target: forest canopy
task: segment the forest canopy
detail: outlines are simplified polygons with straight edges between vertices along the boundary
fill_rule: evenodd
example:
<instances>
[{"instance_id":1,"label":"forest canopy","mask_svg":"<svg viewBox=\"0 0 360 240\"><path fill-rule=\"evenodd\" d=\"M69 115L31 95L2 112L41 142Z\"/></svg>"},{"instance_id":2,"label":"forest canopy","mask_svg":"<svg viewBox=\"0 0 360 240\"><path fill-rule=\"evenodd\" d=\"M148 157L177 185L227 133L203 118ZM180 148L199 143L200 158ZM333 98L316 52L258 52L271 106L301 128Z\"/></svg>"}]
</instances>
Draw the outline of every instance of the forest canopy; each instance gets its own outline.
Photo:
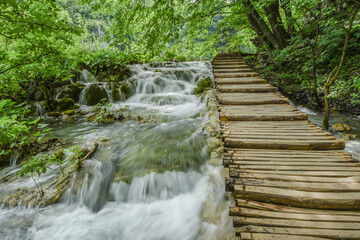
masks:
<instances>
[{"instance_id":1,"label":"forest canopy","mask_svg":"<svg viewBox=\"0 0 360 240\"><path fill-rule=\"evenodd\" d=\"M333 99L332 106L340 105L357 111L360 102L359 97L360 82L359 71L360 41L359 0L226 0L95 0L1 0L0 5L0 99L18 103L45 100L46 111L51 111L57 106L54 97L57 88L79 77L81 70L86 69L95 74L117 67L122 64L147 61L182 60L210 60L219 52L239 51L245 53L256 53L265 60L263 74L276 74L277 81L283 84L285 92L306 92L308 99L313 100L315 108L322 109L324 99ZM335 81L329 85L334 91L326 91L325 83L335 67ZM349 71L340 71L345 68Z\"/></svg>"}]
</instances>

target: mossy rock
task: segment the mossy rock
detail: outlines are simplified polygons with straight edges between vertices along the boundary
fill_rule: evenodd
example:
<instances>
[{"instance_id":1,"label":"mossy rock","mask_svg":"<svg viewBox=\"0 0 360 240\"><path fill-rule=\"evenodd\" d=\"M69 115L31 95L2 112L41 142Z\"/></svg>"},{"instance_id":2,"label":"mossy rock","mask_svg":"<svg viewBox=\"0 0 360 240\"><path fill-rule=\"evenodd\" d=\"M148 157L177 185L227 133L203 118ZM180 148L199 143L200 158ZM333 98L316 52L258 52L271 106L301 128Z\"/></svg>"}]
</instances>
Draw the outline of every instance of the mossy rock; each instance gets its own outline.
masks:
<instances>
[{"instance_id":1,"label":"mossy rock","mask_svg":"<svg viewBox=\"0 0 360 240\"><path fill-rule=\"evenodd\" d=\"M125 99L129 99L127 98L131 97L132 93L132 89L126 84L122 84L124 85L121 85L120 90L123 95L125 98Z\"/></svg>"},{"instance_id":2,"label":"mossy rock","mask_svg":"<svg viewBox=\"0 0 360 240\"><path fill-rule=\"evenodd\" d=\"M63 149L59 149L53 153L57 159L63 160L62 159L64 158L65 154Z\"/></svg>"},{"instance_id":3,"label":"mossy rock","mask_svg":"<svg viewBox=\"0 0 360 240\"><path fill-rule=\"evenodd\" d=\"M79 97L81 92L85 87L85 85L81 83L75 83L77 84L72 84L64 86L60 91L59 98L70 98L74 100L76 103L79 99Z\"/></svg>"},{"instance_id":4,"label":"mossy rock","mask_svg":"<svg viewBox=\"0 0 360 240\"><path fill-rule=\"evenodd\" d=\"M101 101L102 99L107 98L107 93L105 89L103 87L96 84L92 84L89 88L86 89L86 101L87 105L91 105L91 106L95 105Z\"/></svg>"},{"instance_id":5,"label":"mossy rock","mask_svg":"<svg viewBox=\"0 0 360 240\"><path fill-rule=\"evenodd\" d=\"M119 101L121 99L120 92L119 88L115 87L112 89L112 93L113 101Z\"/></svg>"},{"instance_id":6,"label":"mossy rock","mask_svg":"<svg viewBox=\"0 0 360 240\"><path fill-rule=\"evenodd\" d=\"M58 117L62 115L62 113L60 112L50 112L47 114L51 117Z\"/></svg>"},{"instance_id":7,"label":"mossy rock","mask_svg":"<svg viewBox=\"0 0 360 240\"><path fill-rule=\"evenodd\" d=\"M98 79L102 81L103 82L116 82L118 83L123 81L131 76L131 72L129 68L125 65L116 64L114 65L109 67L105 67L97 68L95 72L97 72L96 77Z\"/></svg>"},{"instance_id":8,"label":"mossy rock","mask_svg":"<svg viewBox=\"0 0 360 240\"><path fill-rule=\"evenodd\" d=\"M205 78L201 80L200 80L197 85L199 86L194 90L194 94L199 95L200 95L208 88L213 88L213 84L211 79L209 78Z\"/></svg>"},{"instance_id":9,"label":"mossy rock","mask_svg":"<svg viewBox=\"0 0 360 240\"><path fill-rule=\"evenodd\" d=\"M76 114L76 110L70 109L72 110L68 110L64 111L64 114L68 116L71 116Z\"/></svg>"},{"instance_id":10,"label":"mossy rock","mask_svg":"<svg viewBox=\"0 0 360 240\"><path fill-rule=\"evenodd\" d=\"M57 104L57 108L59 111L63 111L68 110L74 108L75 102L73 99L69 98L62 98L64 99L60 99Z\"/></svg>"}]
</instances>

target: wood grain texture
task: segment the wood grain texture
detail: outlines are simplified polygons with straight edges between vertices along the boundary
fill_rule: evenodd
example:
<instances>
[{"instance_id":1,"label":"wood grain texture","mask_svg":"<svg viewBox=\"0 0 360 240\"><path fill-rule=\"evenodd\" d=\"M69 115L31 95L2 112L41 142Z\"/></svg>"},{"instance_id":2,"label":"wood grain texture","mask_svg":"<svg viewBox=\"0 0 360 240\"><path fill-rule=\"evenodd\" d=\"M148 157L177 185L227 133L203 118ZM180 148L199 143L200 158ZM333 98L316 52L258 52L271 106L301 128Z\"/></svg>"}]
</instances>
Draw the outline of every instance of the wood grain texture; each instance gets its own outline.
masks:
<instances>
[{"instance_id":1,"label":"wood grain texture","mask_svg":"<svg viewBox=\"0 0 360 240\"><path fill-rule=\"evenodd\" d=\"M344 141L338 140L331 134L307 120L307 115L297 110L289 104L288 99L277 92L277 88L270 85L249 67L238 53L220 54L213 60L213 68L219 104L220 130L224 145L224 165L229 168L228 175L226 179L226 189L232 192L237 206L230 207L229 213L233 218L236 235L242 239L280 239L297 239L301 240L320 239L360 239L360 163L349 154L341 151L345 146Z\"/></svg>"}]
</instances>

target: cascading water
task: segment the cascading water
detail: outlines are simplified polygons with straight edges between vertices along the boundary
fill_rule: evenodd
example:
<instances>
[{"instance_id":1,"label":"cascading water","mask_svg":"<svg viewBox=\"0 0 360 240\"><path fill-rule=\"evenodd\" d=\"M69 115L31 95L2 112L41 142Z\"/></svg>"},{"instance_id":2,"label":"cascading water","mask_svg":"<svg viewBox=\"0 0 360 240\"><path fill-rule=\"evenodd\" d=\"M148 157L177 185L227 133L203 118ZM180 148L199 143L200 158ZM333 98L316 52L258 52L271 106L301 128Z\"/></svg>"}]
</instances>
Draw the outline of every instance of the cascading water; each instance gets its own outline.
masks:
<instances>
[{"instance_id":1,"label":"cascading water","mask_svg":"<svg viewBox=\"0 0 360 240\"><path fill-rule=\"evenodd\" d=\"M127 239L131 240L154 239L174 240L195 239L230 239L228 209L229 202L225 198L224 181L222 175L222 168L206 163L210 158L207 147L207 134L202 129L207 119L207 111L205 103L192 94L198 79L211 76L211 63L192 62L190 63L170 63L135 65L131 66L134 82L134 95L126 101L112 104L111 111L126 111L147 120L141 124L134 121L119 122L109 125L101 125L85 122L62 125L56 129L54 135L66 138L76 144L89 147L97 141L106 139L92 158L84 162L83 170L75 176L76 180L66 194L61 203L42 208L25 208L21 207L0 209L0 239ZM56 176L55 170L42 177L43 182ZM0 184L0 190L10 188Z\"/></svg>"}]
</instances>

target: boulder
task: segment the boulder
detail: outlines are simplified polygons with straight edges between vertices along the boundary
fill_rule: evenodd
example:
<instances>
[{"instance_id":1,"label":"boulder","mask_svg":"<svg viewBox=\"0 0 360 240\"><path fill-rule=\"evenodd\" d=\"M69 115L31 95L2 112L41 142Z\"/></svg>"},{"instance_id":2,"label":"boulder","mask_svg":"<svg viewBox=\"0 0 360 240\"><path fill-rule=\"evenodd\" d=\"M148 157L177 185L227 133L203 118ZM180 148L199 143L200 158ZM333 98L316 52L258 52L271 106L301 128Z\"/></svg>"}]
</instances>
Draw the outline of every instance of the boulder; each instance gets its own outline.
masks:
<instances>
[{"instance_id":1,"label":"boulder","mask_svg":"<svg viewBox=\"0 0 360 240\"><path fill-rule=\"evenodd\" d=\"M72 116L72 115L76 114L76 110L70 109L72 110L68 110L64 111L64 114L68 116Z\"/></svg>"},{"instance_id":2,"label":"boulder","mask_svg":"<svg viewBox=\"0 0 360 240\"><path fill-rule=\"evenodd\" d=\"M71 98L64 98L60 100L59 100L57 104L57 108L59 111L63 111L71 109L73 109L75 105L75 101Z\"/></svg>"},{"instance_id":3,"label":"boulder","mask_svg":"<svg viewBox=\"0 0 360 240\"><path fill-rule=\"evenodd\" d=\"M201 80L197 83L198 87L194 90L194 94L199 95L200 95L208 88L212 88L213 86L212 80L208 77L209 78L205 78Z\"/></svg>"},{"instance_id":4,"label":"boulder","mask_svg":"<svg viewBox=\"0 0 360 240\"><path fill-rule=\"evenodd\" d=\"M93 70L96 74L96 79L98 79L98 81L105 82L116 82L118 83L123 81L131 76L131 72L129 68L128 67L124 65L116 64L117 65L107 66L103 66L99 67L95 66Z\"/></svg>"},{"instance_id":5,"label":"boulder","mask_svg":"<svg viewBox=\"0 0 360 240\"><path fill-rule=\"evenodd\" d=\"M349 141L357 138L357 135L353 134L345 134L343 137L344 141Z\"/></svg>"},{"instance_id":6,"label":"boulder","mask_svg":"<svg viewBox=\"0 0 360 240\"><path fill-rule=\"evenodd\" d=\"M351 131L351 127L347 124L343 124L343 126L346 132L349 133Z\"/></svg>"},{"instance_id":7,"label":"boulder","mask_svg":"<svg viewBox=\"0 0 360 240\"><path fill-rule=\"evenodd\" d=\"M121 98L120 93L120 89L116 87L115 86L112 90L112 93L113 101L119 101Z\"/></svg>"},{"instance_id":8,"label":"boulder","mask_svg":"<svg viewBox=\"0 0 360 240\"><path fill-rule=\"evenodd\" d=\"M87 88L86 89L86 104L89 105L95 105L100 102L101 102L102 99L107 98L107 93L105 89L100 85L96 84L92 84Z\"/></svg>"},{"instance_id":9,"label":"boulder","mask_svg":"<svg viewBox=\"0 0 360 240\"><path fill-rule=\"evenodd\" d=\"M58 117L62 115L60 112L50 112L49 111L48 116L53 117Z\"/></svg>"},{"instance_id":10,"label":"boulder","mask_svg":"<svg viewBox=\"0 0 360 240\"><path fill-rule=\"evenodd\" d=\"M331 130L334 132L345 132L345 128L343 124L339 123L335 123L337 124L333 124L331 127Z\"/></svg>"},{"instance_id":11,"label":"boulder","mask_svg":"<svg viewBox=\"0 0 360 240\"><path fill-rule=\"evenodd\" d=\"M132 91L130 87L126 84L122 84L124 85L121 85L120 90L123 95L125 98L126 99L127 99L132 95Z\"/></svg>"},{"instance_id":12,"label":"boulder","mask_svg":"<svg viewBox=\"0 0 360 240\"><path fill-rule=\"evenodd\" d=\"M76 103L79 99L79 97L81 92L85 87L85 85L81 83L75 83L77 84L72 84L64 86L60 89L60 93L58 97L59 98L70 98L74 100Z\"/></svg>"}]
</instances>

